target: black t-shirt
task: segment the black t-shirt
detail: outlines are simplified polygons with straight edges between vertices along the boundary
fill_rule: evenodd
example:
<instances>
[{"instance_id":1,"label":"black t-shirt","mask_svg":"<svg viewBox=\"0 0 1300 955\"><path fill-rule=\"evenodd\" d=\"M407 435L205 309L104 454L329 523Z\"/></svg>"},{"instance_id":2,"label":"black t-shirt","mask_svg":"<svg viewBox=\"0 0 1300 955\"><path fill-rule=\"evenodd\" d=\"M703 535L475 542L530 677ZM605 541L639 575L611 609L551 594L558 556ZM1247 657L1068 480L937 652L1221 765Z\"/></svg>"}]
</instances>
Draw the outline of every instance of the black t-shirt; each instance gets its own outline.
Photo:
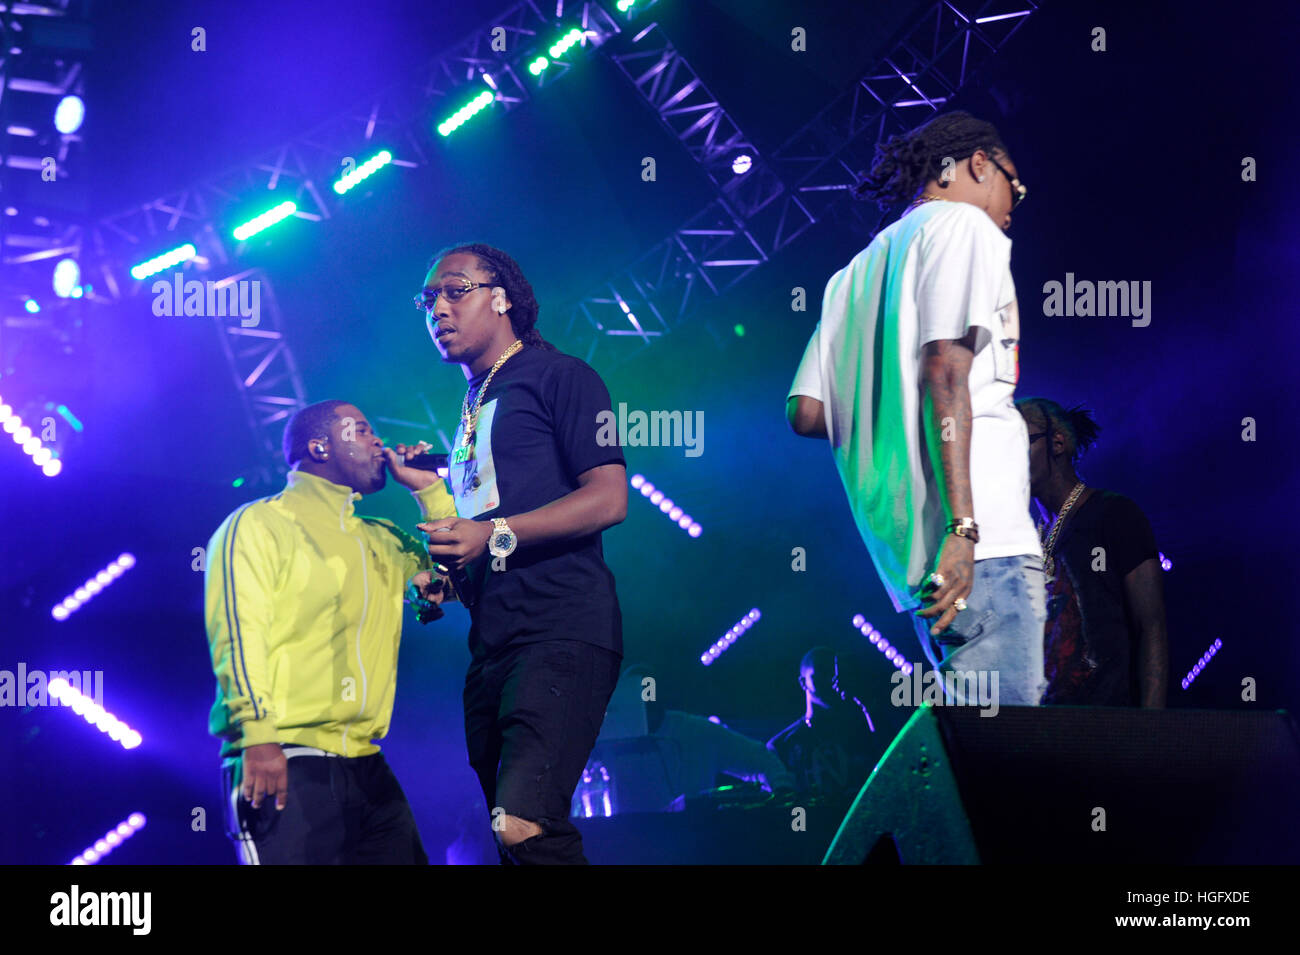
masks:
<instances>
[{"instance_id":1,"label":"black t-shirt","mask_svg":"<svg viewBox=\"0 0 1300 955\"><path fill-rule=\"evenodd\" d=\"M449 481L459 517L480 520L510 517L542 507L579 488L578 475L601 464L626 464L620 447L598 444L598 413L612 411L610 395L599 375L589 365L571 355L525 346L501 365L484 395L477 423L474 452L470 461L450 464ZM537 545L520 544L504 561L504 569L493 569L493 558L487 553L468 567L478 598L471 610L470 651L475 658L492 655L510 645L550 639L575 639L622 653L621 617L612 573L604 563L600 532L583 537ZM469 380L471 410L487 370ZM452 449L460 448L462 423L458 428Z\"/></svg>"},{"instance_id":2,"label":"black t-shirt","mask_svg":"<svg viewBox=\"0 0 1300 955\"><path fill-rule=\"evenodd\" d=\"M865 712L853 703L832 709L816 709L810 726L802 717L772 738L766 745L796 778L797 787L801 793L824 796L833 799L856 796L873 769L880 750Z\"/></svg>"},{"instance_id":3,"label":"black t-shirt","mask_svg":"<svg viewBox=\"0 0 1300 955\"><path fill-rule=\"evenodd\" d=\"M1123 578L1145 560L1159 557L1150 523L1135 502L1122 495L1097 489L1068 516L1056 544L1054 576L1048 587L1048 615L1045 637L1045 671L1048 682L1044 704L1124 706L1140 706L1137 657L1140 633L1127 605Z\"/></svg>"}]
</instances>

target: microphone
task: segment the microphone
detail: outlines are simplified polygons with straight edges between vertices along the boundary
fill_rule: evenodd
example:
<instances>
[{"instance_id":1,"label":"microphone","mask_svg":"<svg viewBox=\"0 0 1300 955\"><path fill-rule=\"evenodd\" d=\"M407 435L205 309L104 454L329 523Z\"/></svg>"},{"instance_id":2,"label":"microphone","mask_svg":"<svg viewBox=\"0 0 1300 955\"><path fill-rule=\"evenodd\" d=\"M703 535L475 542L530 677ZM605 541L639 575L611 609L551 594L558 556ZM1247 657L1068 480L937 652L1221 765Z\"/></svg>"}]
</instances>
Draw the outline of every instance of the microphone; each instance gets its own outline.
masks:
<instances>
[{"instance_id":1,"label":"microphone","mask_svg":"<svg viewBox=\"0 0 1300 955\"><path fill-rule=\"evenodd\" d=\"M458 598L468 611L477 603L477 594L467 568L459 569L449 565L439 565L446 568ZM405 461L406 466L447 476L449 455L434 453L429 451L420 453Z\"/></svg>"},{"instance_id":2,"label":"microphone","mask_svg":"<svg viewBox=\"0 0 1300 955\"><path fill-rule=\"evenodd\" d=\"M437 473L445 477L447 472L449 455L445 454L437 454L430 451L421 453L405 461L406 466Z\"/></svg>"}]
</instances>

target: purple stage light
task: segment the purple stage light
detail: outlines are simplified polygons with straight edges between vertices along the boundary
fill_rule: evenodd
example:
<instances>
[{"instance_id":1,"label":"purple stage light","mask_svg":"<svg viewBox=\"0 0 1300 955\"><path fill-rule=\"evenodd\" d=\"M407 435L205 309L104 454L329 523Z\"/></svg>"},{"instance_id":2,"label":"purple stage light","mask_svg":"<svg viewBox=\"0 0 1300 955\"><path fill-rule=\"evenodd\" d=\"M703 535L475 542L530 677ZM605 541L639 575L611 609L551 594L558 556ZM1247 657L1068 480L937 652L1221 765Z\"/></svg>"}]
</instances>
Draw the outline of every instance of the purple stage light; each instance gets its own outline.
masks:
<instances>
[{"instance_id":1,"label":"purple stage light","mask_svg":"<svg viewBox=\"0 0 1300 955\"><path fill-rule=\"evenodd\" d=\"M702 532L702 526L696 521L661 490L639 473L631 476L629 482L632 488L639 491L645 498L692 538L698 538Z\"/></svg>"},{"instance_id":2,"label":"purple stage light","mask_svg":"<svg viewBox=\"0 0 1300 955\"><path fill-rule=\"evenodd\" d=\"M1204 669L1208 666L1208 662L1213 658L1222 647L1222 640L1217 637L1207 650L1180 682L1182 689L1187 690Z\"/></svg>"},{"instance_id":3,"label":"purple stage light","mask_svg":"<svg viewBox=\"0 0 1300 955\"><path fill-rule=\"evenodd\" d=\"M733 644L761 618L761 613L758 608L753 608L735 624L707 651L700 658L702 665L709 666L722 653Z\"/></svg>"},{"instance_id":4,"label":"purple stage light","mask_svg":"<svg viewBox=\"0 0 1300 955\"><path fill-rule=\"evenodd\" d=\"M906 660L904 654L898 647L894 646L861 614L855 614L852 620L853 626L874 645L895 668L902 670L905 674L910 674L913 668L912 664Z\"/></svg>"},{"instance_id":5,"label":"purple stage light","mask_svg":"<svg viewBox=\"0 0 1300 955\"><path fill-rule=\"evenodd\" d=\"M71 865L94 865L146 825L146 819L140 812L130 814L129 818L116 826L67 864Z\"/></svg>"},{"instance_id":6,"label":"purple stage light","mask_svg":"<svg viewBox=\"0 0 1300 955\"><path fill-rule=\"evenodd\" d=\"M51 610L51 615L57 620L66 620L69 614L75 611L136 563L133 554L124 552L102 570L98 572Z\"/></svg>"},{"instance_id":7,"label":"purple stage light","mask_svg":"<svg viewBox=\"0 0 1300 955\"><path fill-rule=\"evenodd\" d=\"M142 737L140 733L107 711L94 700L84 694L61 677L57 677L49 682L48 689L50 697L68 706L78 715L120 744L125 749L134 749L142 743Z\"/></svg>"}]
</instances>

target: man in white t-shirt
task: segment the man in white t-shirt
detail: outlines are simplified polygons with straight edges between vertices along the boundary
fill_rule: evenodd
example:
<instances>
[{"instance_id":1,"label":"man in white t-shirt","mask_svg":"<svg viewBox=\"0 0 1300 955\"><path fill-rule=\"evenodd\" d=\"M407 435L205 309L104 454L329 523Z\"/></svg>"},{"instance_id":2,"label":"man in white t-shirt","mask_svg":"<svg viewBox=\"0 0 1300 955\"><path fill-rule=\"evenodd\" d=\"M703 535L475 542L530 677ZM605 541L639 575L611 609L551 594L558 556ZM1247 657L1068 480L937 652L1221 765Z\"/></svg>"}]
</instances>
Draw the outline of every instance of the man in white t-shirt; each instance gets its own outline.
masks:
<instances>
[{"instance_id":1,"label":"man in white t-shirt","mask_svg":"<svg viewBox=\"0 0 1300 955\"><path fill-rule=\"evenodd\" d=\"M828 438L856 523L896 611L915 611L916 630L927 658L940 672L986 672L1001 705L1037 705L1042 694L1045 599L1041 546L1030 517L1027 430L1012 400L1018 375L1019 316L1010 269L1009 213L1026 192L993 125L955 111L878 146L876 161L857 191L886 205L911 200L904 213L829 280L820 317L786 400L789 423L799 435ZM961 682L946 680L950 692L965 703Z\"/></svg>"}]
</instances>

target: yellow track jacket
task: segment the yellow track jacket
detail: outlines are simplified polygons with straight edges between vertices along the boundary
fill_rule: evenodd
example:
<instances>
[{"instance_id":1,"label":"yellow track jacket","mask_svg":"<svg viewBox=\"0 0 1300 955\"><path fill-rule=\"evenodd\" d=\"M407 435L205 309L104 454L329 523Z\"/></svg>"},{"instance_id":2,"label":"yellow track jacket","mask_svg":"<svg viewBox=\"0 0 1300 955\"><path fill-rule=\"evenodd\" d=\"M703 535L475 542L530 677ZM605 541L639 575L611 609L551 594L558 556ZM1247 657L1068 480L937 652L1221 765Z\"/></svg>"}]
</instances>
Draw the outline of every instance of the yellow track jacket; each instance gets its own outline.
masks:
<instances>
[{"instance_id":1,"label":"yellow track jacket","mask_svg":"<svg viewBox=\"0 0 1300 955\"><path fill-rule=\"evenodd\" d=\"M378 752L373 740L386 736L392 712L405 587L410 577L434 565L423 546L388 520L355 516L352 503L361 496L350 488L307 473L291 471L285 491L240 507L223 522L208 544L205 577L205 621L218 690L209 721L210 732L223 739L222 756L237 754L246 746L272 742L302 744L353 758ZM427 520L455 516L455 505L442 480L414 494Z\"/></svg>"}]
</instances>

